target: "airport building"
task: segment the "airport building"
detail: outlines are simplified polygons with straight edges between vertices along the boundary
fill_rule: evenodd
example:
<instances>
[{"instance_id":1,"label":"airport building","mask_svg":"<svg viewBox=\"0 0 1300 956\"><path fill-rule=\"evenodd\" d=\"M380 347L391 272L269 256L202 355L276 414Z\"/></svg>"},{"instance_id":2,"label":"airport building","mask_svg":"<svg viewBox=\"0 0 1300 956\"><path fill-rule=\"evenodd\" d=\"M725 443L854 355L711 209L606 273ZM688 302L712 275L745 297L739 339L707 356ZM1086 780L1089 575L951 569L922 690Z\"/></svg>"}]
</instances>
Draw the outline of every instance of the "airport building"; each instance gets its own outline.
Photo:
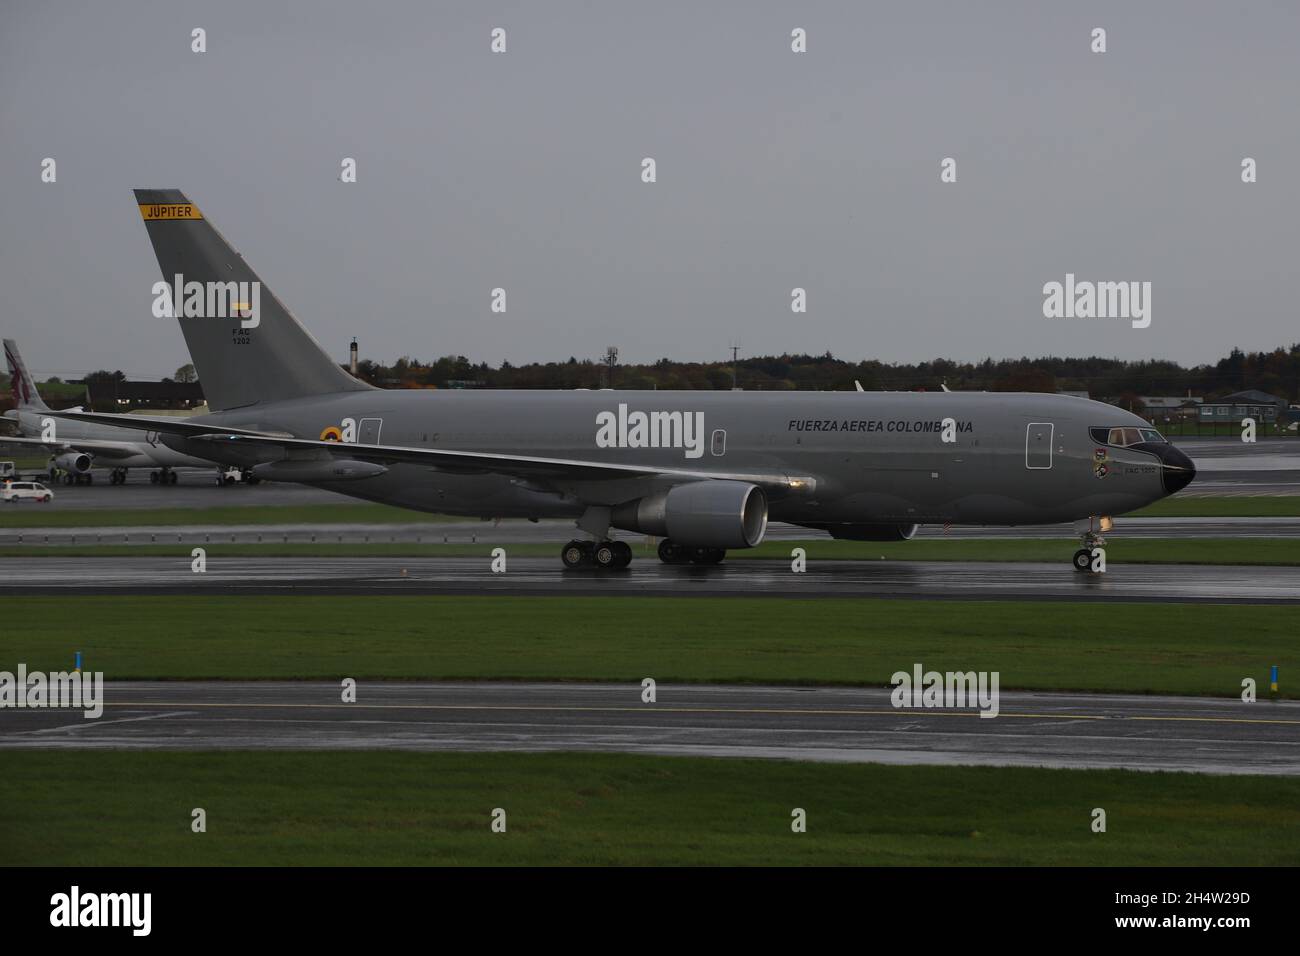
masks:
<instances>
[{"instance_id":1,"label":"airport building","mask_svg":"<svg viewBox=\"0 0 1300 956\"><path fill-rule=\"evenodd\" d=\"M1203 403L1203 398L1188 396L1144 396L1138 396L1145 409L1148 418L1155 420L1174 421L1195 420L1198 415L1198 410Z\"/></svg>"},{"instance_id":2,"label":"airport building","mask_svg":"<svg viewBox=\"0 0 1300 956\"><path fill-rule=\"evenodd\" d=\"M1253 418L1258 424L1272 424L1280 420L1286 421L1287 401L1283 399L1256 389L1248 389L1216 399L1200 404L1198 420L1202 423L1239 422L1245 418Z\"/></svg>"},{"instance_id":3,"label":"airport building","mask_svg":"<svg viewBox=\"0 0 1300 956\"><path fill-rule=\"evenodd\" d=\"M192 409L204 403L203 390L198 382L102 380L92 380L86 384L92 407L120 411L143 408L158 409Z\"/></svg>"}]
</instances>

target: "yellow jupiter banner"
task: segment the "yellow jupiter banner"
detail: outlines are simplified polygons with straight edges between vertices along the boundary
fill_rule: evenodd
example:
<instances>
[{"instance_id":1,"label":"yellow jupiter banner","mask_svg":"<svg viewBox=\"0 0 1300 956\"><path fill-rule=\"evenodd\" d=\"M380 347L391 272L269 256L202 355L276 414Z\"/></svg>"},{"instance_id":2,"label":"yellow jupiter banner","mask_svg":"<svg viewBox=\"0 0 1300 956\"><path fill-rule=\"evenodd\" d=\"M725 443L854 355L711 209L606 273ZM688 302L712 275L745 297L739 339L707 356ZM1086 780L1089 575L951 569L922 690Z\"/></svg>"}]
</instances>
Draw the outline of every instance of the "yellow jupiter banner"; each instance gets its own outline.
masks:
<instances>
[{"instance_id":1,"label":"yellow jupiter banner","mask_svg":"<svg viewBox=\"0 0 1300 956\"><path fill-rule=\"evenodd\" d=\"M196 205L188 203L174 203L170 204L142 204L138 206L145 221L158 220L199 220L203 218Z\"/></svg>"}]
</instances>

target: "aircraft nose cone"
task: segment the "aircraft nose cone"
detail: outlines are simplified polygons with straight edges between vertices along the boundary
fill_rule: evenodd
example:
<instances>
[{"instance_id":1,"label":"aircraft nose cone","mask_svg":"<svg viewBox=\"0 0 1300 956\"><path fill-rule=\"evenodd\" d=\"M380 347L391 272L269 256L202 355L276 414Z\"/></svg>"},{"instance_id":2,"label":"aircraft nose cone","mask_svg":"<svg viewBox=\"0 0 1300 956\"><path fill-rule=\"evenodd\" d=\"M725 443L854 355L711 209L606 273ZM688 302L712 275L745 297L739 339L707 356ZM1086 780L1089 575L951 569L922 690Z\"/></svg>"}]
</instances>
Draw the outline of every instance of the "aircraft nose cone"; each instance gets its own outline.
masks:
<instances>
[{"instance_id":1,"label":"aircraft nose cone","mask_svg":"<svg viewBox=\"0 0 1300 956\"><path fill-rule=\"evenodd\" d=\"M1162 462L1162 481L1168 494L1173 494L1183 489L1192 482L1196 474L1196 469L1192 460L1183 452L1172 444L1165 444L1160 449L1159 456Z\"/></svg>"}]
</instances>

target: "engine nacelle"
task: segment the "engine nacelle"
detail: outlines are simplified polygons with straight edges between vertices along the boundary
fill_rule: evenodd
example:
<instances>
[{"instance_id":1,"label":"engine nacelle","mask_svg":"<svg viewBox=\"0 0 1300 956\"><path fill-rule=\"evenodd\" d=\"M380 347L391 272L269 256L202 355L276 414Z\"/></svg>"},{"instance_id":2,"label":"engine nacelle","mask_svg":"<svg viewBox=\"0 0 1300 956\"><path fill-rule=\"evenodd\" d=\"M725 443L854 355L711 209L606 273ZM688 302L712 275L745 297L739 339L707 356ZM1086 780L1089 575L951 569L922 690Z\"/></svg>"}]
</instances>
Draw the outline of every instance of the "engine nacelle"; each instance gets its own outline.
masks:
<instances>
[{"instance_id":1,"label":"engine nacelle","mask_svg":"<svg viewBox=\"0 0 1300 956\"><path fill-rule=\"evenodd\" d=\"M350 480L374 477L385 474L389 469L377 463L332 458L328 459L296 460L291 459L255 465L250 472L255 478L273 481L298 482L320 482Z\"/></svg>"},{"instance_id":2,"label":"engine nacelle","mask_svg":"<svg viewBox=\"0 0 1300 956\"><path fill-rule=\"evenodd\" d=\"M84 453L69 452L56 456L53 461L56 468L75 474L84 474L90 471L92 466L92 460L90 456Z\"/></svg>"},{"instance_id":3,"label":"engine nacelle","mask_svg":"<svg viewBox=\"0 0 1300 956\"><path fill-rule=\"evenodd\" d=\"M919 524L864 524L832 524L810 525L827 531L836 539L866 541L903 541L912 539L919 528Z\"/></svg>"},{"instance_id":4,"label":"engine nacelle","mask_svg":"<svg viewBox=\"0 0 1300 956\"><path fill-rule=\"evenodd\" d=\"M767 525L767 501L764 492L757 485L731 480L703 480L674 486L667 491L618 505L611 511L611 525L616 528L669 538L681 545L724 549L754 547L762 541Z\"/></svg>"}]
</instances>

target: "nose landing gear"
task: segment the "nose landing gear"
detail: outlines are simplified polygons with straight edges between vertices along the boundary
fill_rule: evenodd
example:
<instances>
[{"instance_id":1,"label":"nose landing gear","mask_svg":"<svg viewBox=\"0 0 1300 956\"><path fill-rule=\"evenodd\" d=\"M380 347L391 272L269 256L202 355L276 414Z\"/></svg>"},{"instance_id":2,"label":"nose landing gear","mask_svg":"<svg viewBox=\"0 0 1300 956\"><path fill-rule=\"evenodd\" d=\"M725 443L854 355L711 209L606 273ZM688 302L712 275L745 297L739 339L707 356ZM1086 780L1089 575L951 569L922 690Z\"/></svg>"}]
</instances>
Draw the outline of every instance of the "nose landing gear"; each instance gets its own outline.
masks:
<instances>
[{"instance_id":1,"label":"nose landing gear","mask_svg":"<svg viewBox=\"0 0 1300 956\"><path fill-rule=\"evenodd\" d=\"M1110 517L1090 518L1086 529L1081 535L1083 547L1074 553L1072 563L1075 570L1080 572L1099 573L1104 570L1104 561L1097 563L1093 553L1094 549L1104 546L1105 542L1104 533L1113 529L1113 521Z\"/></svg>"}]
</instances>

